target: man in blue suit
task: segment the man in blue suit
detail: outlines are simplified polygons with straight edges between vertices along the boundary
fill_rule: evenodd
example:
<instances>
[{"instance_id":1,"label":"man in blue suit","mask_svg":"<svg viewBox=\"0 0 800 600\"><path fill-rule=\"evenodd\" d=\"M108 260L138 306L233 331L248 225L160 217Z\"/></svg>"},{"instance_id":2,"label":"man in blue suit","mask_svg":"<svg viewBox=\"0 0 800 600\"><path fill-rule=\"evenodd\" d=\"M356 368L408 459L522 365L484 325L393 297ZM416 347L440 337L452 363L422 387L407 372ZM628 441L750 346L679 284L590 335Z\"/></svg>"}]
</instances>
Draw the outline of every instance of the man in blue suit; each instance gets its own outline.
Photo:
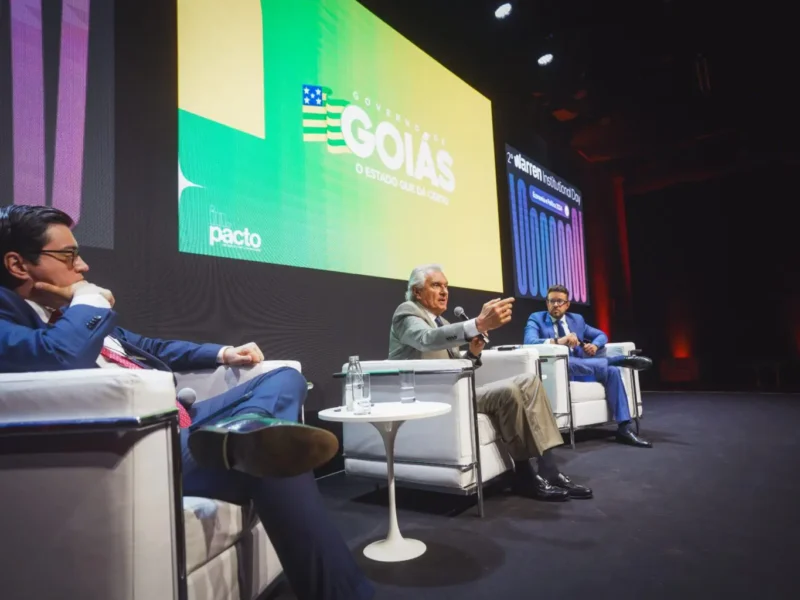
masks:
<instances>
[{"instance_id":1,"label":"man in blue suit","mask_svg":"<svg viewBox=\"0 0 800 600\"><path fill-rule=\"evenodd\" d=\"M338 441L331 432L297 423L307 390L305 379L294 369L284 368L268 372L215 398L179 409L183 455L183 488L186 495L208 497L243 505L252 502L276 550L294 593L301 599L372 599L373 589L356 564L347 546L328 518L311 470L329 460L338 451ZM78 245L70 229L73 223L67 213L48 207L15 205L0 209L0 373L96 368L150 368L168 371L211 369L219 365L252 365L264 360L260 349L253 343L238 347L152 339L118 328L113 293L84 279L89 267L80 257Z\"/></svg>"},{"instance_id":2,"label":"man in blue suit","mask_svg":"<svg viewBox=\"0 0 800 600\"><path fill-rule=\"evenodd\" d=\"M568 367L570 380L599 381L605 388L607 400L612 417L618 424L616 440L622 443L638 447L652 447L651 443L636 435L631 428L631 416L626 393L621 376L620 367L642 370L653 365L649 358L638 356L605 356L608 338L604 332L588 325L582 316L577 314L567 314L570 305L568 289L561 284L549 287L546 300L548 310L530 314L524 333L524 344L555 344L567 346L569 350Z\"/></svg>"}]
</instances>

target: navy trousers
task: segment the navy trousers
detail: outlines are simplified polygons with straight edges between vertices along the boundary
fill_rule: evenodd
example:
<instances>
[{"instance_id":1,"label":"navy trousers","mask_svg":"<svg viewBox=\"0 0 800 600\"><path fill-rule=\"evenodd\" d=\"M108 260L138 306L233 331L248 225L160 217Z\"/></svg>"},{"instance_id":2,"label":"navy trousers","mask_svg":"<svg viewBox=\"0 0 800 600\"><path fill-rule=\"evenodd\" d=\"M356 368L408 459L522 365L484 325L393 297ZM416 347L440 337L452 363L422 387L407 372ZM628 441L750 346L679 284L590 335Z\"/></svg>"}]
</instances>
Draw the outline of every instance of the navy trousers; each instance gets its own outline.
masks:
<instances>
[{"instance_id":1,"label":"navy trousers","mask_svg":"<svg viewBox=\"0 0 800 600\"><path fill-rule=\"evenodd\" d=\"M619 423L623 423L631 420L631 416L626 392L623 383L620 368L613 365L625 358L622 356L587 358L570 356L568 360L569 378L575 381L596 381L604 385L608 406L613 420Z\"/></svg>"},{"instance_id":2,"label":"navy trousers","mask_svg":"<svg viewBox=\"0 0 800 600\"><path fill-rule=\"evenodd\" d=\"M188 430L181 430L183 456L183 490L185 495L211 498L245 506L252 503L275 549L294 592L299 600L356 600L372 598L374 593L372 586L357 565L349 549L329 518L312 473L289 478L256 478L237 471L203 469L196 464L188 448ZM199 421L252 392L252 397L228 411L223 411L217 418L221 419L237 414L258 412L282 419L297 421L307 392L306 379L293 368L281 368L262 375L221 395L194 405L190 413L195 422Z\"/></svg>"}]
</instances>

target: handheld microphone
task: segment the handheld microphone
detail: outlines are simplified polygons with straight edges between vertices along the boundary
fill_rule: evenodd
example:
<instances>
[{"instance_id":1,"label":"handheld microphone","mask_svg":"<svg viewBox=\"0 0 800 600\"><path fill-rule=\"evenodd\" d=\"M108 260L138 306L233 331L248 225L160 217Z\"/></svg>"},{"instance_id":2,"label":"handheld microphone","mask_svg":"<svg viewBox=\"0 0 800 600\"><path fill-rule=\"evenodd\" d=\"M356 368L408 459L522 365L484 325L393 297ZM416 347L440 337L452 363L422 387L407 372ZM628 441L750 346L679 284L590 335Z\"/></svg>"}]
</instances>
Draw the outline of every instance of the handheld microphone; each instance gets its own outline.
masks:
<instances>
[{"instance_id":1,"label":"handheld microphone","mask_svg":"<svg viewBox=\"0 0 800 600\"><path fill-rule=\"evenodd\" d=\"M463 321L469 321L470 319L466 314L461 306L459 306L454 309L454 315L459 318ZM485 343L489 344L489 339L487 335L483 333L480 333Z\"/></svg>"},{"instance_id":2,"label":"handheld microphone","mask_svg":"<svg viewBox=\"0 0 800 600\"><path fill-rule=\"evenodd\" d=\"M177 392L177 399L184 407L188 409L196 402L197 398L197 394L195 390L191 388L183 388Z\"/></svg>"}]
</instances>

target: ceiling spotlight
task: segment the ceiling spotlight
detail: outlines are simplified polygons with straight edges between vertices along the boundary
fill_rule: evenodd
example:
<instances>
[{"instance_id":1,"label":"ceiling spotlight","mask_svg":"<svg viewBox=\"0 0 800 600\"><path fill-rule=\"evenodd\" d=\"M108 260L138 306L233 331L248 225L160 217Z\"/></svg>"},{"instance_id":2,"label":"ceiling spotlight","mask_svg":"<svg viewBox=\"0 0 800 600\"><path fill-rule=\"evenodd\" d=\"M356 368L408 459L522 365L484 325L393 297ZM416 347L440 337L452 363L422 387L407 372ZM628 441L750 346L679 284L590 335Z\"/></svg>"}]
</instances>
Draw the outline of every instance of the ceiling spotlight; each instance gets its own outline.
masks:
<instances>
[{"instance_id":1,"label":"ceiling spotlight","mask_svg":"<svg viewBox=\"0 0 800 600\"><path fill-rule=\"evenodd\" d=\"M502 19L506 17L511 13L512 9L512 4L507 2L508 3L504 3L497 8L495 12L495 17L498 19Z\"/></svg>"},{"instance_id":2,"label":"ceiling spotlight","mask_svg":"<svg viewBox=\"0 0 800 600\"><path fill-rule=\"evenodd\" d=\"M539 57L537 61L540 66L545 66L552 62L553 58L553 56L551 53L547 53Z\"/></svg>"}]
</instances>

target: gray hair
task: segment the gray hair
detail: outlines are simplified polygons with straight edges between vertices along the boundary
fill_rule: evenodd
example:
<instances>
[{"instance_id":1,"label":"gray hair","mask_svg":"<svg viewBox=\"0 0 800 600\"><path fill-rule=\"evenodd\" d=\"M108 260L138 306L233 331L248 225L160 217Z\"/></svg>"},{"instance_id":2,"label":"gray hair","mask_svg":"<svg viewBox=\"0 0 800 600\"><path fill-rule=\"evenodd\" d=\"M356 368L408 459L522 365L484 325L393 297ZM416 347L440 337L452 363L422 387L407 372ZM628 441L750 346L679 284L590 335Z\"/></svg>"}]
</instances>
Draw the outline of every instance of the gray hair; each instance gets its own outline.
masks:
<instances>
[{"instance_id":1,"label":"gray hair","mask_svg":"<svg viewBox=\"0 0 800 600\"><path fill-rule=\"evenodd\" d=\"M443 273L443 268L438 264L419 265L413 269L409 278L405 297L407 301L415 301L414 289L423 287L428 275L435 272Z\"/></svg>"}]
</instances>

